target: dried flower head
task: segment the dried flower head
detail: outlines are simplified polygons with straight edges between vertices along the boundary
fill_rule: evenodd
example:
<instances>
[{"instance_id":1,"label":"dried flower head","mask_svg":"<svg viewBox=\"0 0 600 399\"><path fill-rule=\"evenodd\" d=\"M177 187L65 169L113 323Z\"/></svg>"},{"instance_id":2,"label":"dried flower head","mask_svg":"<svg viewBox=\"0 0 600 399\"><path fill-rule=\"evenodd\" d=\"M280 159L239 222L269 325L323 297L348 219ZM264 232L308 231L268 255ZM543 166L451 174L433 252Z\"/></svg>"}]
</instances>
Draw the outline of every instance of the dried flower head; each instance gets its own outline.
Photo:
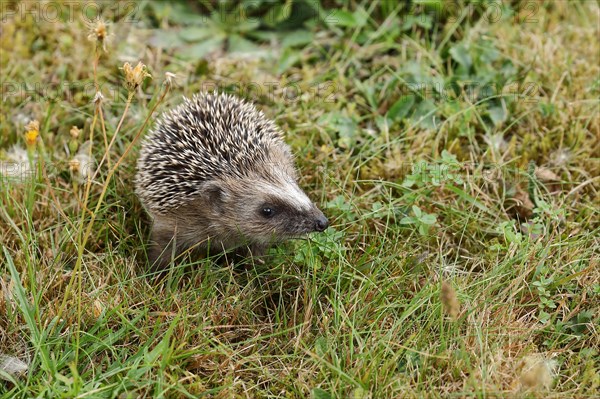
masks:
<instances>
[{"instance_id":1,"label":"dried flower head","mask_svg":"<svg viewBox=\"0 0 600 399\"><path fill-rule=\"evenodd\" d=\"M550 163L557 166L562 167L569 165L573 159L573 153L568 149L561 148L553 152L550 156Z\"/></svg>"},{"instance_id":2,"label":"dried flower head","mask_svg":"<svg viewBox=\"0 0 600 399\"><path fill-rule=\"evenodd\" d=\"M30 122L25 126L26 131L25 136L25 140L28 146L33 146L36 142L39 135L39 122L36 120L34 120Z\"/></svg>"},{"instance_id":3,"label":"dried flower head","mask_svg":"<svg viewBox=\"0 0 600 399\"><path fill-rule=\"evenodd\" d=\"M173 84L173 82L176 78L176 74L170 72L166 72L165 75L165 79L164 84L170 88Z\"/></svg>"},{"instance_id":4,"label":"dried flower head","mask_svg":"<svg viewBox=\"0 0 600 399\"><path fill-rule=\"evenodd\" d=\"M87 141L81 145L78 152L69 162L69 169L73 176L77 181L82 183L88 181L90 178L94 168L95 162L94 158L89 155L91 143L90 141Z\"/></svg>"},{"instance_id":5,"label":"dried flower head","mask_svg":"<svg viewBox=\"0 0 600 399\"><path fill-rule=\"evenodd\" d=\"M152 77L147 71L146 65L140 62L132 69L131 65L126 61L122 68L124 72L125 76L125 85L128 90L132 91L138 88L146 77Z\"/></svg>"},{"instance_id":6,"label":"dried flower head","mask_svg":"<svg viewBox=\"0 0 600 399\"><path fill-rule=\"evenodd\" d=\"M101 315L104 307L101 301L97 299L93 301L92 311L95 318L99 318Z\"/></svg>"},{"instance_id":7,"label":"dried flower head","mask_svg":"<svg viewBox=\"0 0 600 399\"><path fill-rule=\"evenodd\" d=\"M31 120L25 127L25 129L29 131L32 130L40 131L39 130L39 121L35 120Z\"/></svg>"},{"instance_id":8,"label":"dried flower head","mask_svg":"<svg viewBox=\"0 0 600 399\"><path fill-rule=\"evenodd\" d=\"M520 372L520 377L519 379L523 387L531 390L550 389L553 383L555 376L555 369L558 363L554 360L545 359L541 354L532 354L523 358L517 368Z\"/></svg>"},{"instance_id":9,"label":"dried flower head","mask_svg":"<svg viewBox=\"0 0 600 399\"><path fill-rule=\"evenodd\" d=\"M90 31L88 37L90 40L94 41L106 52L106 44L108 40L108 26L107 22L100 18L98 18L90 25Z\"/></svg>"},{"instance_id":10,"label":"dried flower head","mask_svg":"<svg viewBox=\"0 0 600 399\"><path fill-rule=\"evenodd\" d=\"M449 316L456 320L460 310L460 305L455 292L454 288L447 282L443 282L441 289L441 300L444 307Z\"/></svg>"},{"instance_id":11,"label":"dried flower head","mask_svg":"<svg viewBox=\"0 0 600 399\"><path fill-rule=\"evenodd\" d=\"M78 174L80 171L80 162L78 159L74 158L69 161L69 168L70 172L74 174Z\"/></svg>"},{"instance_id":12,"label":"dried flower head","mask_svg":"<svg viewBox=\"0 0 600 399\"><path fill-rule=\"evenodd\" d=\"M104 98L104 97L100 91L97 91L95 94L94 98L92 99L92 103L93 103L98 106L103 102Z\"/></svg>"}]
</instances>

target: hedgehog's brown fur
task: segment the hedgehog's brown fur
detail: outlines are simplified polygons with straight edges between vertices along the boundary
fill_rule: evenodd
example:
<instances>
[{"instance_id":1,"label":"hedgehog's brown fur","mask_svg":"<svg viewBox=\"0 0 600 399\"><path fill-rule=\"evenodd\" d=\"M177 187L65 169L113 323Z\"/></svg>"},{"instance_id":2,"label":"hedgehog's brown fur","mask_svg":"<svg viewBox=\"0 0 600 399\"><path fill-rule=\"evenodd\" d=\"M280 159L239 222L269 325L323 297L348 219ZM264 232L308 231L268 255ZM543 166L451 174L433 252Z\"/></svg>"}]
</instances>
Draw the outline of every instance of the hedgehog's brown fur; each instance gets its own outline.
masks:
<instances>
[{"instance_id":1,"label":"hedgehog's brown fur","mask_svg":"<svg viewBox=\"0 0 600 399\"><path fill-rule=\"evenodd\" d=\"M153 220L152 237L149 259L156 269L166 267L172 258L191 248L203 250L220 251L241 247L248 247L252 255L260 255L272 242L303 235L313 231L323 231L328 225L328 221L320 210L311 202L297 185L292 155L276 125L250 104L229 95L214 93L205 93L194 96L163 116L142 144L136 178L136 193Z\"/></svg>"}]
</instances>

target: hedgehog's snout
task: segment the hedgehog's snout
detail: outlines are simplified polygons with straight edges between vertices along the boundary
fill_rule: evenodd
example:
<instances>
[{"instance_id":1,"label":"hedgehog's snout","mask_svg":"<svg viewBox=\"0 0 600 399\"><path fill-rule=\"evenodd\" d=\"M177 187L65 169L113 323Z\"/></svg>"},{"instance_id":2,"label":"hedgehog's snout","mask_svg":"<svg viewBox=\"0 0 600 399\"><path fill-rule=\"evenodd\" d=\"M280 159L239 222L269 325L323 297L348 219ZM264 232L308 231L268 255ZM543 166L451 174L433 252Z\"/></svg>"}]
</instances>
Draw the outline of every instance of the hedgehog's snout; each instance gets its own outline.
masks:
<instances>
[{"instance_id":1,"label":"hedgehog's snout","mask_svg":"<svg viewBox=\"0 0 600 399\"><path fill-rule=\"evenodd\" d=\"M311 213L312 213L313 217L313 225L312 227L314 232L322 232L326 230L329 226L329 220L317 206L313 204L313 209Z\"/></svg>"},{"instance_id":2,"label":"hedgehog's snout","mask_svg":"<svg viewBox=\"0 0 600 399\"><path fill-rule=\"evenodd\" d=\"M321 213L320 214L317 218L316 218L314 226L315 231L319 232L323 232L324 231L328 228L329 224L329 222L327 218Z\"/></svg>"}]
</instances>

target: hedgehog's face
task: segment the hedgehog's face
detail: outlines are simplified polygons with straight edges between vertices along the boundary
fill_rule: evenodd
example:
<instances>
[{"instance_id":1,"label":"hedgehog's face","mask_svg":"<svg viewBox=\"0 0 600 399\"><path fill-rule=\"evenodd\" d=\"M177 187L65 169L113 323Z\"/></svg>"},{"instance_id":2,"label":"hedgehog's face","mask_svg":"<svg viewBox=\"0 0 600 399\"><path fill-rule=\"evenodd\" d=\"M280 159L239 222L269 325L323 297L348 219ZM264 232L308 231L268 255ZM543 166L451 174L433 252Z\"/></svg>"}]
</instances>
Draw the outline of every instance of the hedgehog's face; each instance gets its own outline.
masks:
<instances>
[{"instance_id":1,"label":"hedgehog's face","mask_svg":"<svg viewBox=\"0 0 600 399\"><path fill-rule=\"evenodd\" d=\"M228 233L233 236L237 236L244 241L265 244L291 238L299 237L312 232L323 232L329 225L328 219L324 215L309 199L292 179L282 179L276 182L259 179L246 179L242 180L230 181L219 187L217 195L213 195L213 204L220 217L220 222L229 229Z\"/></svg>"}]
</instances>

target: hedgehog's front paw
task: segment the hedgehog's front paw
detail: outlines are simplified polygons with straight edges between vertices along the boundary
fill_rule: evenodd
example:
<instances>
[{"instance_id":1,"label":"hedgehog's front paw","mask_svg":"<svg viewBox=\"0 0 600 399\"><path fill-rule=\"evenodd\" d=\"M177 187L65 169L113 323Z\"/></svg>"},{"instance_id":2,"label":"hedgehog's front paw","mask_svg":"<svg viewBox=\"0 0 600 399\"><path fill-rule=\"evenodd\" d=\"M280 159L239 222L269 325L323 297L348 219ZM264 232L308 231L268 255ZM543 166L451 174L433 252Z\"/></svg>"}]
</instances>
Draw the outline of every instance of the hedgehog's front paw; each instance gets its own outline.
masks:
<instances>
[{"instance_id":1,"label":"hedgehog's front paw","mask_svg":"<svg viewBox=\"0 0 600 399\"><path fill-rule=\"evenodd\" d=\"M170 229L161 228L160 226L154 225L152 232L152 236L148 251L148 259L150 267L150 271L157 272L165 270L171 262L175 254L174 250L175 248L175 243L174 232Z\"/></svg>"}]
</instances>

